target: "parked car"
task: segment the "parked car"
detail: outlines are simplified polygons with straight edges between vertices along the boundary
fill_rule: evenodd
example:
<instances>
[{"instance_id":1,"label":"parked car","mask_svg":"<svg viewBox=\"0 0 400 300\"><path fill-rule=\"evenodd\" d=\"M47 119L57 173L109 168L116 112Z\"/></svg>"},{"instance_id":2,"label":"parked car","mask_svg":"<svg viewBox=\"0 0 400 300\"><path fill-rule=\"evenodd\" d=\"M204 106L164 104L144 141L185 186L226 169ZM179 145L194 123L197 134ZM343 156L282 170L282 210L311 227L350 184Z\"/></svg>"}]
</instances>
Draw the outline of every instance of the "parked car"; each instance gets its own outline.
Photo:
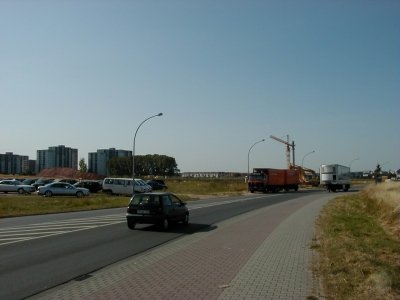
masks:
<instances>
[{"instance_id":1,"label":"parked car","mask_svg":"<svg viewBox=\"0 0 400 300\"><path fill-rule=\"evenodd\" d=\"M21 181L15 180L3 180L1 181L0 182L0 192L7 193L11 192L15 192L21 194L29 193L29 194L35 191L35 189L33 186L29 185L25 185L20 182Z\"/></svg>"},{"instance_id":2,"label":"parked car","mask_svg":"<svg viewBox=\"0 0 400 300\"><path fill-rule=\"evenodd\" d=\"M74 184L75 187L79 187L89 189L90 193L96 193L102 190L102 183L101 181L93 180L82 180Z\"/></svg>"},{"instance_id":3,"label":"parked car","mask_svg":"<svg viewBox=\"0 0 400 300\"><path fill-rule=\"evenodd\" d=\"M102 186L103 192L110 194L127 195L132 195L132 181L134 181L130 178L104 178ZM134 184L134 188L136 193L142 193L146 191L146 190L145 186L141 184L135 179Z\"/></svg>"},{"instance_id":4,"label":"parked car","mask_svg":"<svg viewBox=\"0 0 400 300\"><path fill-rule=\"evenodd\" d=\"M143 186L143 192L150 192L152 191L152 187L145 182L144 180L140 179L135 179L136 183L140 185L142 188Z\"/></svg>"},{"instance_id":5,"label":"parked car","mask_svg":"<svg viewBox=\"0 0 400 300\"><path fill-rule=\"evenodd\" d=\"M54 182L54 179L51 179L41 178L37 180L36 179L35 183L31 184L36 188L34 189L38 190L38 187L43 186L50 183Z\"/></svg>"},{"instance_id":6,"label":"parked car","mask_svg":"<svg viewBox=\"0 0 400 300\"><path fill-rule=\"evenodd\" d=\"M134 229L137 223L152 224L157 224L162 226L164 230L168 229L171 223L176 222L181 222L186 225L189 223L189 211L185 203L180 200L177 196L171 193L159 192L155 193L148 193L136 194L131 199L128 207L126 216L127 220L127 224L130 229Z\"/></svg>"},{"instance_id":7,"label":"parked car","mask_svg":"<svg viewBox=\"0 0 400 300\"><path fill-rule=\"evenodd\" d=\"M60 182L64 182L69 183L73 185L79 181L76 179L71 179L65 178L67 179L58 179L54 181Z\"/></svg>"},{"instance_id":8,"label":"parked car","mask_svg":"<svg viewBox=\"0 0 400 300\"><path fill-rule=\"evenodd\" d=\"M34 179L30 178L32 179L26 179L22 181L22 184L26 185L30 185L34 184L37 180L37 178L32 178ZM20 179L19 181L21 181Z\"/></svg>"},{"instance_id":9,"label":"parked car","mask_svg":"<svg viewBox=\"0 0 400 300\"><path fill-rule=\"evenodd\" d=\"M166 183L161 183L164 181L153 180L149 180L145 182L152 187L152 190L166 190L167 188L168 187L164 184Z\"/></svg>"},{"instance_id":10,"label":"parked car","mask_svg":"<svg viewBox=\"0 0 400 300\"><path fill-rule=\"evenodd\" d=\"M54 182L38 188L38 194L50 197L54 195L61 196L73 196L80 197L87 196L90 194L89 189L76 187L68 183L60 182Z\"/></svg>"}]
</instances>

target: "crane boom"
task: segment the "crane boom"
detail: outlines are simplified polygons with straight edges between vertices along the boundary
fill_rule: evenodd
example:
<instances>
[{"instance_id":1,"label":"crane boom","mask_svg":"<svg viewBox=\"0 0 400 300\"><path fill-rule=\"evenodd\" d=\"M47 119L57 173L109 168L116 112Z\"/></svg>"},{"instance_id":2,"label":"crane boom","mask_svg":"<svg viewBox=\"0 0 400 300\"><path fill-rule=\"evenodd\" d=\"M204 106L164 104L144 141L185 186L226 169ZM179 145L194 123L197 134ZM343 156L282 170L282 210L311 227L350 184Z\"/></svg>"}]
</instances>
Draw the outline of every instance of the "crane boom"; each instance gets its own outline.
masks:
<instances>
[{"instance_id":1,"label":"crane boom","mask_svg":"<svg viewBox=\"0 0 400 300\"><path fill-rule=\"evenodd\" d=\"M284 144L287 146L287 158L288 168L292 167L291 166L290 161L290 147L292 147L293 151L293 166L295 166L295 145L293 140L292 143L289 143L289 135L288 137L288 141L285 141L279 138L272 135L270 135L270 138L275 139L275 140Z\"/></svg>"},{"instance_id":2,"label":"crane boom","mask_svg":"<svg viewBox=\"0 0 400 300\"><path fill-rule=\"evenodd\" d=\"M270 135L270 138L274 139L278 141L287 145L287 146L291 146L289 143L279 138L272 135Z\"/></svg>"}]
</instances>

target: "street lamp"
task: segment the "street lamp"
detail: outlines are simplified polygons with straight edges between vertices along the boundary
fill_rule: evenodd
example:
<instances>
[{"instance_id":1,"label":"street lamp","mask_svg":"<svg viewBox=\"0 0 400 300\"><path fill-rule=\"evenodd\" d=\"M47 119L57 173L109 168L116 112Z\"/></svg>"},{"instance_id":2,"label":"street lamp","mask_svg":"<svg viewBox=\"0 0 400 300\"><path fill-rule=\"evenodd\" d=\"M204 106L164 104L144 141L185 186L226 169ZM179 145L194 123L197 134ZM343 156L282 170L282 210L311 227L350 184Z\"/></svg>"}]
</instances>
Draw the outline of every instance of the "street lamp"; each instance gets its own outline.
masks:
<instances>
[{"instance_id":1,"label":"street lamp","mask_svg":"<svg viewBox=\"0 0 400 300\"><path fill-rule=\"evenodd\" d=\"M247 181L249 178L249 164L250 152L255 145L257 144L265 141L265 139L263 139L261 140L256 142L252 145L248 151L248 168L247 177Z\"/></svg>"},{"instance_id":2,"label":"street lamp","mask_svg":"<svg viewBox=\"0 0 400 300\"><path fill-rule=\"evenodd\" d=\"M139 129L143 124L144 123L150 119L156 117L161 116L164 114L162 113L158 113L158 114L151 116L147 118L143 121L141 122L137 128L134 136L133 145L132 162L132 180L133 178L132 185L132 197L133 197L135 192L134 188L135 184L135 166L134 162L135 152L135 141L137 133Z\"/></svg>"},{"instance_id":3,"label":"street lamp","mask_svg":"<svg viewBox=\"0 0 400 300\"><path fill-rule=\"evenodd\" d=\"M303 167L304 158L309 155L316 152L315 151L315 150L312 151L303 156L302 163L302 169Z\"/></svg>"}]
</instances>

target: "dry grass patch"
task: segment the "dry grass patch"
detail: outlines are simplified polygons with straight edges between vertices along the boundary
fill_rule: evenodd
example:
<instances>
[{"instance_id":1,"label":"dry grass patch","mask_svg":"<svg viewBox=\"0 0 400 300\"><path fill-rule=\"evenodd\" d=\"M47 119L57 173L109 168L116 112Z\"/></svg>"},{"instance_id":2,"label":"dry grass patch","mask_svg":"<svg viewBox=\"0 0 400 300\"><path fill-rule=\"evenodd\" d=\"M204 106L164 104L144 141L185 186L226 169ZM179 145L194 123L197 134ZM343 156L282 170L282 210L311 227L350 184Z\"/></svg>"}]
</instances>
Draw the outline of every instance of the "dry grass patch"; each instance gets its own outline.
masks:
<instances>
[{"instance_id":1,"label":"dry grass patch","mask_svg":"<svg viewBox=\"0 0 400 300\"><path fill-rule=\"evenodd\" d=\"M247 186L243 179L244 178L226 179L218 179L214 178L210 179L203 179L181 178L176 179L169 179L165 181L168 187L168 190L172 192L177 194L204 195L237 195L241 194L247 190Z\"/></svg>"},{"instance_id":2,"label":"dry grass patch","mask_svg":"<svg viewBox=\"0 0 400 300\"><path fill-rule=\"evenodd\" d=\"M320 270L328 299L400 299L400 239L398 235L400 222L397 211L400 203L400 184L385 184L369 186L359 193L337 198L330 202L324 209L319 221L320 234L318 238L320 255Z\"/></svg>"},{"instance_id":3,"label":"dry grass patch","mask_svg":"<svg viewBox=\"0 0 400 300\"><path fill-rule=\"evenodd\" d=\"M364 191L368 197L377 201L379 211L380 219L385 229L390 231L398 237L400 238L400 182L384 182L386 183L375 185L369 185Z\"/></svg>"}]
</instances>

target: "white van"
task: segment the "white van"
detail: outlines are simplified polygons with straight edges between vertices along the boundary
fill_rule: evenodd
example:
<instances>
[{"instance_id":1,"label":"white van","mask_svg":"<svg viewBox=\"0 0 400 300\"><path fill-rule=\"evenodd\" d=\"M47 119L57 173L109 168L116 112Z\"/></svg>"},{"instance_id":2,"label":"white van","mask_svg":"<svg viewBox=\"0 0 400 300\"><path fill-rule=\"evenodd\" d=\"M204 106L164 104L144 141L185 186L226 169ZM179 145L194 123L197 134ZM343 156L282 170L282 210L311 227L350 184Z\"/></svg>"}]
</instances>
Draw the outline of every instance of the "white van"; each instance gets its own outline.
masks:
<instances>
[{"instance_id":1,"label":"white van","mask_svg":"<svg viewBox=\"0 0 400 300\"><path fill-rule=\"evenodd\" d=\"M132 195L132 184L133 180L129 178L105 178L103 181L102 188L103 192L110 194L127 195ZM139 185L135 180L134 184L135 192L139 192L140 193L145 192L144 186Z\"/></svg>"}]
</instances>

